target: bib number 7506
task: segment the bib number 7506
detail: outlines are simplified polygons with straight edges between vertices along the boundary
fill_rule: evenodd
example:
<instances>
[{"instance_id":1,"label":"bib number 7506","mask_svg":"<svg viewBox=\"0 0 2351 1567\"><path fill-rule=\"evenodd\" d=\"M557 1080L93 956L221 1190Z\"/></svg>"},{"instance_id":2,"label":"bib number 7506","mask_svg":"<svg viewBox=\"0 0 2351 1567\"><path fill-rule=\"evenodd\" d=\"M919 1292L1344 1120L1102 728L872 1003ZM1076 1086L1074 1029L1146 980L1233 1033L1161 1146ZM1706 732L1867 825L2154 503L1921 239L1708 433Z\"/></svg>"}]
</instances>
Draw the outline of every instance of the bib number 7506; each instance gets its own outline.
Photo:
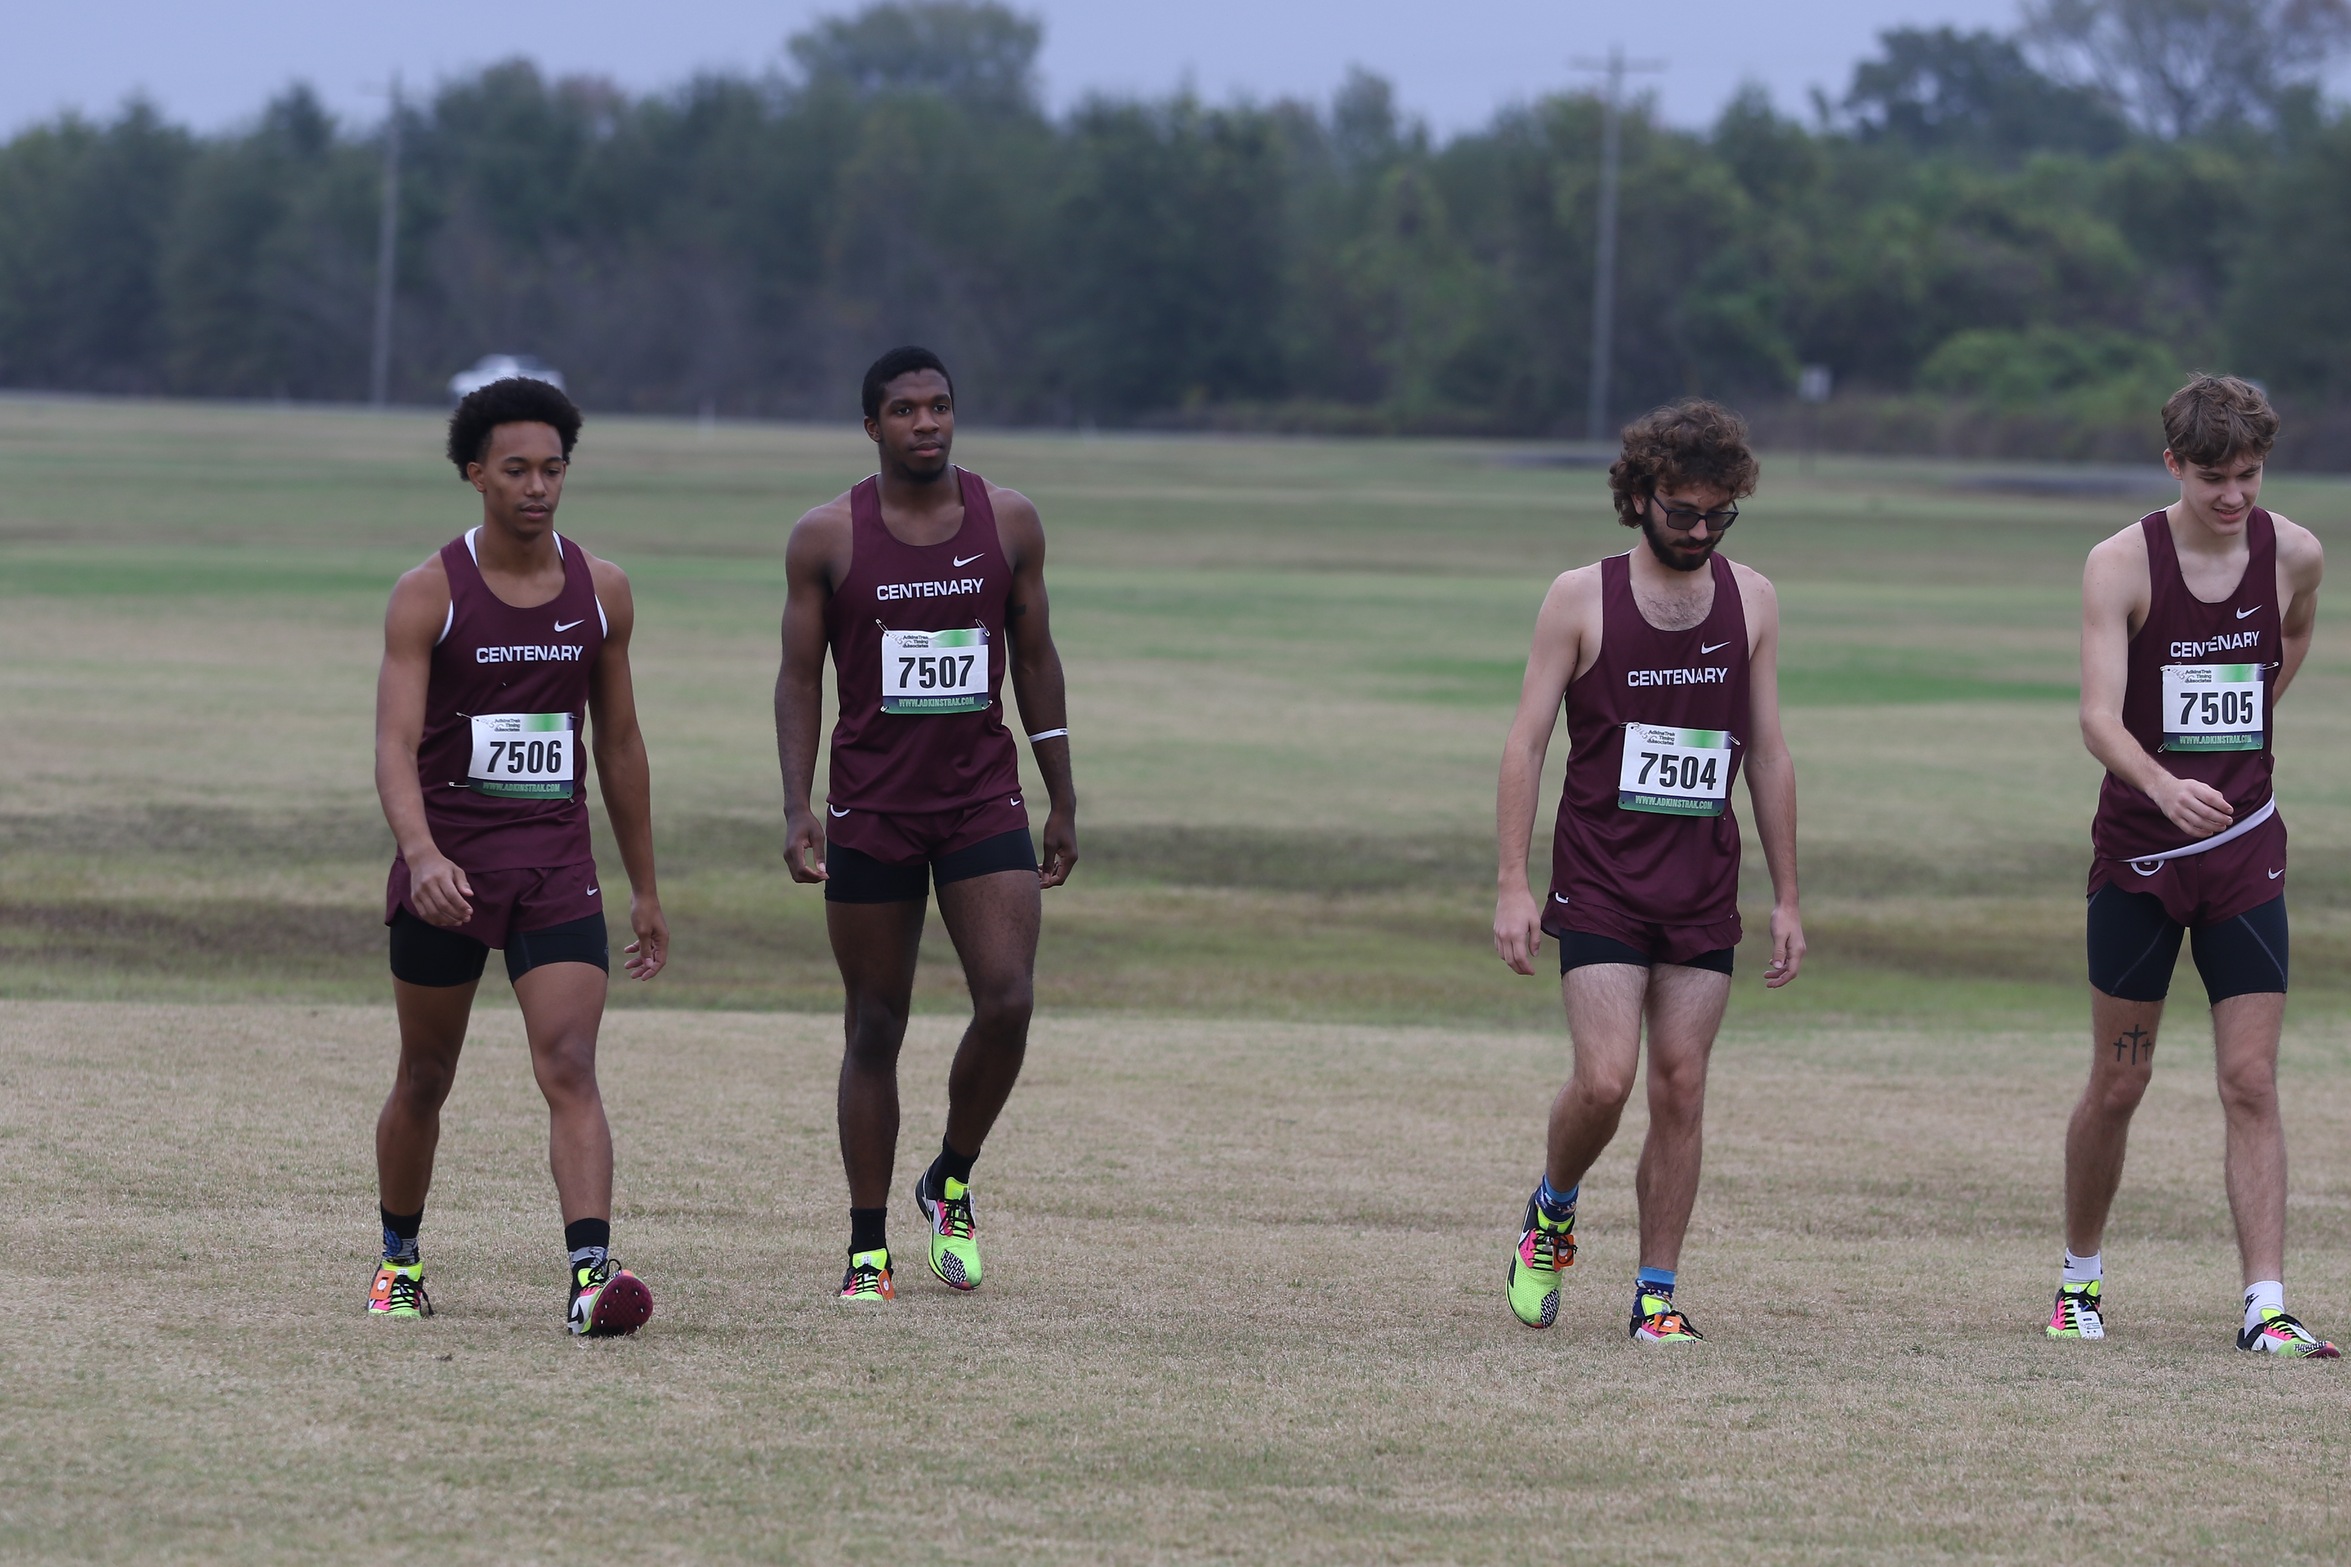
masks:
<instances>
[{"instance_id":1,"label":"bib number 7506","mask_svg":"<svg viewBox=\"0 0 2351 1567\"><path fill-rule=\"evenodd\" d=\"M968 627L939 631L883 631L882 707L886 713L933 714L985 711L990 705L989 646L985 628Z\"/></svg>"},{"instance_id":2,"label":"bib number 7506","mask_svg":"<svg viewBox=\"0 0 2351 1567\"><path fill-rule=\"evenodd\" d=\"M552 714L478 714L471 717L472 752L469 778L476 792L497 797L528 799L571 799L574 785L574 735L571 713Z\"/></svg>"},{"instance_id":3,"label":"bib number 7506","mask_svg":"<svg viewBox=\"0 0 2351 1567\"><path fill-rule=\"evenodd\" d=\"M1624 726L1624 745L1619 784L1619 807L1626 810L1689 816L1719 816L1726 809L1732 762L1732 741L1729 733L1629 723Z\"/></svg>"}]
</instances>

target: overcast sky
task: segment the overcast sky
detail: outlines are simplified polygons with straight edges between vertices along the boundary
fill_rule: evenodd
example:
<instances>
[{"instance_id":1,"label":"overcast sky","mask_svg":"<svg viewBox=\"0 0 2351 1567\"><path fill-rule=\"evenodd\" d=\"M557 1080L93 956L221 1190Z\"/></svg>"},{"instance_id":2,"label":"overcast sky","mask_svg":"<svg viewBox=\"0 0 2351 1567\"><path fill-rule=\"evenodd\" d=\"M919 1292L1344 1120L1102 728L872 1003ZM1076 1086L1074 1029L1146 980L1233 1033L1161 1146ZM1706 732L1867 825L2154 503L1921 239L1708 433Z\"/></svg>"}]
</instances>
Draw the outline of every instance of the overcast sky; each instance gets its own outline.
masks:
<instances>
[{"instance_id":1,"label":"overcast sky","mask_svg":"<svg viewBox=\"0 0 2351 1567\"><path fill-rule=\"evenodd\" d=\"M1785 109L1801 112L1814 85L1838 92L1881 29L1906 24L2009 28L2015 0L1675 0L1668 4L1578 0L1030 0L1018 7L1045 19L1044 84L1057 108L1093 91L1160 94L1188 81L1205 97L1327 96L1353 63L1392 78L1405 105L1444 132L1479 125L1496 108L1574 80L1570 61L1621 44L1630 55L1666 61L1665 70L1643 79L1672 121L1704 123L1745 78L1765 82ZM339 114L369 120L381 112L378 91L396 68L413 87L521 53L554 71L604 74L637 91L670 85L702 69L760 71L780 61L782 40L816 16L853 11L856 0L570 0L566 4L431 0L361 6L313 0L75 0L68 4L0 0L0 134L71 108L101 116L142 91L174 118L207 130L238 122L289 82L308 81Z\"/></svg>"}]
</instances>

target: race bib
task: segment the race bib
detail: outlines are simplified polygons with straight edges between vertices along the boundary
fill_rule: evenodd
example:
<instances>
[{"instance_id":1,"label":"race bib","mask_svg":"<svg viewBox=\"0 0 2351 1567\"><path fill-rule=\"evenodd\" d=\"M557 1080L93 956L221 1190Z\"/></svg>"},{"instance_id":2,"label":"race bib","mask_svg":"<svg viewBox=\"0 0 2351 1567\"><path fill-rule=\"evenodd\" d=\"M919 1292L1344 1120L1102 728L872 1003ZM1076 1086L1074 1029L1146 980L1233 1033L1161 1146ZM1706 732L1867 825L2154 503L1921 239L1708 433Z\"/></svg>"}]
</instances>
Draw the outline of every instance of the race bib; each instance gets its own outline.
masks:
<instances>
[{"instance_id":1,"label":"race bib","mask_svg":"<svg viewBox=\"0 0 2351 1567\"><path fill-rule=\"evenodd\" d=\"M1688 816L1719 816L1725 811L1732 764L1731 737L1727 732L1687 729L1628 723L1624 726L1624 744L1619 787L1619 807L1627 810Z\"/></svg>"},{"instance_id":2,"label":"race bib","mask_svg":"<svg viewBox=\"0 0 2351 1567\"><path fill-rule=\"evenodd\" d=\"M574 736L572 714L479 714L472 717L472 758L469 772L473 787L480 793L498 797L532 799L569 799L574 793Z\"/></svg>"},{"instance_id":3,"label":"race bib","mask_svg":"<svg viewBox=\"0 0 2351 1567\"><path fill-rule=\"evenodd\" d=\"M911 714L982 712L990 706L988 637L985 628L969 627L938 631L883 631L882 707L885 712Z\"/></svg>"},{"instance_id":4,"label":"race bib","mask_svg":"<svg viewBox=\"0 0 2351 1567\"><path fill-rule=\"evenodd\" d=\"M2255 664L2175 664L2162 667L2163 750L2175 752L2229 752L2260 751L2265 743L2262 668Z\"/></svg>"}]
</instances>

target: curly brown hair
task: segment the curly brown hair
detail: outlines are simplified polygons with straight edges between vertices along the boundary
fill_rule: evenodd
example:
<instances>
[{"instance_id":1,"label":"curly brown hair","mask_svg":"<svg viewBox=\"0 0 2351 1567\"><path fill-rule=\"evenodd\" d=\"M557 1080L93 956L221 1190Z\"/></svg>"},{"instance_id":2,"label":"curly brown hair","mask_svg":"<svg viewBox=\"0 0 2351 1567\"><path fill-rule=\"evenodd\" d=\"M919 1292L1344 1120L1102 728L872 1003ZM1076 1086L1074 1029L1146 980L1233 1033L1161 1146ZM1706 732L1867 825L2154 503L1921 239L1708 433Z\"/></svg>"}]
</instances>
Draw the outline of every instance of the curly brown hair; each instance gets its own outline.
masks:
<instances>
[{"instance_id":1,"label":"curly brown hair","mask_svg":"<svg viewBox=\"0 0 2351 1567\"><path fill-rule=\"evenodd\" d=\"M1748 431L1742 419L1730 409L1708 400L1691 398L1657 408L1624 427L1622 456L1609 469L1609 483L1620 522L1626 527L1639 527L1642 504L1659 490L1697 486L1724 491L1733 500L1753 494L1759 479L1759 465L1748 444Z\"/></svg>"}]
</instances>

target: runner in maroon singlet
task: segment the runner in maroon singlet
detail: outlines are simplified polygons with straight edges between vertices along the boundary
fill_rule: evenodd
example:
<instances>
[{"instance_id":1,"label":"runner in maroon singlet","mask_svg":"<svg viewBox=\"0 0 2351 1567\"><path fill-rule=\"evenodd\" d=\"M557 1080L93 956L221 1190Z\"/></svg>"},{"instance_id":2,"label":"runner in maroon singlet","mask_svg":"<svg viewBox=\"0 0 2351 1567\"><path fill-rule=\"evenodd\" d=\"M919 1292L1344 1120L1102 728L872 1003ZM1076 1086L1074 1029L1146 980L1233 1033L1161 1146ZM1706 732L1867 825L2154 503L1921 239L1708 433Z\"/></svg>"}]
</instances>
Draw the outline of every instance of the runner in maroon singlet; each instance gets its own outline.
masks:
<instances>
[{"instance_id":1,"label":"runner in maroon singlet","mask_svg":"<svg viewBox=\"0 0 2351 1567\"><path fill-rule=\"evenodd\" d=\"M2090 1078L2066 1139L2066 1252L2049 1337L2105 1337L2102 1235L2119 1184L2130 1120L2151 1076L2158 1026L2184 932L2189 932L2211 1006L2226 1134L2225 1171L2246 1290L2238 1347L2305 1359L2336 1355L2283 1309L2285 1155L2275 1078L2290 959L2285 905L2286 833L2272 793L2274 709L2308 651L2324 557L2310 532L2255 505L2278 420L2259 390L2237 378L2198 376L2165 404L2166 463L2182 485L2179 501L2096 546L2085 570L2081 723L2087 747L2106 767L2094 822L2087 922L2094 1046Z\"/></svg>"},{"instance_id":2,"label":"runner in maroon singlet","mask_svg":"<svg viewBox=\"0 0 2351 1567\"><path fill-rule=\"evenodd\" d=\"M787 816L787 862L795 881L825 883L830 940L846 986L846 1046L838 1093L840 1138L850 1193L850 1256L840 1298L871 1303L894 1297L885 1219L900 1117L896 1076L930 885L962 964L975 1012L952 1065L942 1151L915 1184L934 1275L955 1290L975 1289L983 1277L969 1194L973 1160L1016 1083L1031 1015L1041 890L1063 883L1077 858L1064 679L1048 625L1042 525L1030 501L951 464L954 389L942 363L927 350L906 347L881 357L862 387L866 432L878 447L879 473L800 519L787 546L788 592L775 711ZM1040 870L1001 691L1008 673L1049 800ZM812 803L825 655L831 650L839 694L826 801Z\"/></svg>"},{"instance_id":3,"label":"runner in maroon singlet","mask_svg":"<svg viewBox=\"0 0 2351 1567\"><path fill-rule=\"evenodd\" d=\"M1558 938L1574 1067L1551 1110L1545 1171L1529 1201L1507 1279L1511 1309L1529 1327L1550 1327L1559 1309L1559 1274L1572 1263L1578 1183L1613 1136L1637 1073L1647 1017L1650 1126L1639 1167L1640 1261L1629 1333L1642 1343L1690 1342L1699 1336L1675 1303L1677 1263L1698 1183L1706 1064L1726 1005L1740 923L1737 905L1740 836L1729 802L1733 782L1744 772L1774 890L1769 988L1792 981L1805 954L1796 883L1794 770L1780 730L1776 681L1777 600L1767 579L1714 553L1758 475L1740 420L1723 407L1693 400L1658 410L1629 426L1609 480L1621 522L1642 531L1642 546L1558 577L1543 604L1501 773L1496 950L1515 972L1530 975L1545 931ZM1555 832L1551 886L1538 900L1526 872L1541 770L1563 701L1570 747Z\"/></svg>"},{"instance_id":4,"label":"runner in maroon singlet","mask_svg":"<svg viewBox=\"0 0 2351 1567\"><path fill-rule=\"evenodd\" d=\"M393 1318L430 1315L417 1239L446 1099L489 948L500 947L525 1021L535 1074L551 1111L550 1159L565 1222L572 1332L594 1335L632 1332L651 1312L650 1292L610 1256L612 1144L594 1069L610 959L584 793L586 736L631 886L629 973L647 981L665 965L669 940L655 885L648 769L627 659L634 609L626 574L554 533L554 517L581 416L561 390L534 379L506 379L469 394L450 420L448 456L483 498L481 524L402 577L391 598L378 694L376 768L379 793L398 845L385 896L402 1056L376 1131L385 1248L369 1310Z\"/></svg>"}]
</instances>

